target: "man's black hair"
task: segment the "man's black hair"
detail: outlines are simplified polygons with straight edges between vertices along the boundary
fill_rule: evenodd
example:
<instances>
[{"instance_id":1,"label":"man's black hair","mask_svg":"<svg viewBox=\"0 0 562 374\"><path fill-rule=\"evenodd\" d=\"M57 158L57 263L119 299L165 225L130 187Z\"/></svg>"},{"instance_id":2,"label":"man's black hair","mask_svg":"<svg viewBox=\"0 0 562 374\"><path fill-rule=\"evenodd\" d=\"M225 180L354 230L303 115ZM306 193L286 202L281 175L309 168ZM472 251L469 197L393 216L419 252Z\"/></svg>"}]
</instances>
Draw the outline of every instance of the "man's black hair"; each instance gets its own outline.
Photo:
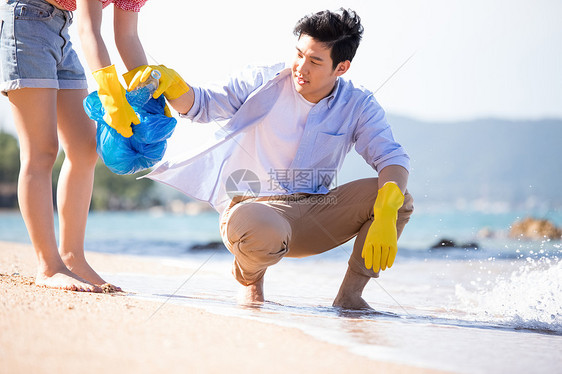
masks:
<instances>
[{"instance_id":1,"label":"man's black hair","mask_svg":"<svg viewBox=\"0 0 562 374\"><path fill-rule=\"evenodd\" d=\"M307 35L331 48L331 57L333 61L333 69L335 69L340 62L348 60L352 61L361 40L363 29L360 18L353 10L341 8L337 12L327 11L321 11L304 17L298 21L294 29L294 34L300 38L303 34Z\"/></svg>"}]
</instances>

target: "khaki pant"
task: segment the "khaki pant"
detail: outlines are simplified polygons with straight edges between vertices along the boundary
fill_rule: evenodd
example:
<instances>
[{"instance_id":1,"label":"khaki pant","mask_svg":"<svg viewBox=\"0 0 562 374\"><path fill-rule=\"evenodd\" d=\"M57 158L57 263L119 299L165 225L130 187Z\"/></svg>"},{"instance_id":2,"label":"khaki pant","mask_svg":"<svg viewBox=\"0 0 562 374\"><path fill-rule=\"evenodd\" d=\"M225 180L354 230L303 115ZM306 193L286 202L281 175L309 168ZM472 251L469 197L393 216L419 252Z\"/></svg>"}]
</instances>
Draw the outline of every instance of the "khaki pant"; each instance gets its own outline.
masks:
<instances>
[{"instance_id":1,"label":"khaki pant","mask_svg":"<svg viewBox=\"0 0 562 374\"><path fill-rule=\"evenodd\" d=\"M252 198L232 205L225 213L221 222L221 235L229 251L234 255L233 274L237 281L246 286L254 283L261 279L268 267L278 262L284 257L304 257L322 253L338 246L357 236L351 256L348 263L352 271L371 277L378 277L378 272L365 268L361 254L364 241L373 219L373 206L377 196L378 186L378 178L371 178L354 181L335 188L325 195L298 194L268 197ZM407 191L403 206L398 210L397 231L399 237L413 212L413 199Z\"/></svg>"}]
</instances>

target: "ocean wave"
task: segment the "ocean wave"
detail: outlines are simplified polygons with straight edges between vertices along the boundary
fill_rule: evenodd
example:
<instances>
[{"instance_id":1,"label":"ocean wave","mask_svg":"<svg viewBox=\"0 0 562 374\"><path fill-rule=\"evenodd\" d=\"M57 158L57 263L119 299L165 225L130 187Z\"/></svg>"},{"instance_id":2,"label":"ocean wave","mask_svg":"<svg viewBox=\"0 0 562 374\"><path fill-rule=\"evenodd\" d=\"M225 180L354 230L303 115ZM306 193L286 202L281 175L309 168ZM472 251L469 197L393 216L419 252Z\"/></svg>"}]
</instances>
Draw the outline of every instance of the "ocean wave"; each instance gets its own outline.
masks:
<instances>
[{"instance_id":1,"label":"ocean wave","mask_svg":"<svg viewBox=\"0 0 562 374\"><path fill-rule=\"evenodd\" d=\"M494 323L518 329L527 329L547 332L562 333L562 304L559 299L562 294L562 261L557 258L541 258L537 260L528 257L526 263L508 276L500 276L494 281L479 282L475 280L472 285L475 289L469 289L465 285L456 284L455 293L459 304L457 308L467 313L464 319L482 322Z\"/></svg>"}]
</instances>

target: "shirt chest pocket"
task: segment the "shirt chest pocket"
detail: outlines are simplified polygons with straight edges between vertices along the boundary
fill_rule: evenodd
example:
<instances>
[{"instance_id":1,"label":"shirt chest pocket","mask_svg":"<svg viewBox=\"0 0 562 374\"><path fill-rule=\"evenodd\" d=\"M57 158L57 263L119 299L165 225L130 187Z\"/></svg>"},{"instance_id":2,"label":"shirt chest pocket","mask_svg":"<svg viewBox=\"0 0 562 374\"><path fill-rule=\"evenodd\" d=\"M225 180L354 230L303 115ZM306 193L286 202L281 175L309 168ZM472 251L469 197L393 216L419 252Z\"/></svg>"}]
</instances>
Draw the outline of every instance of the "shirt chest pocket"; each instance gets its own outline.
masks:
<instances>
[{"instance_id":1,"label":"shirt chest pocket","mask_svg":"<svg viewBox=\"0 0 562 374\"><path fill-rule=\"evenodd\" d=\"M317 167L321 167L336 168L339 164L346 152L348 142L347 141L347 133L337 133L319 132L316 137L314 150L313 151L313 158Z\"/></svg>"}]
</instances>

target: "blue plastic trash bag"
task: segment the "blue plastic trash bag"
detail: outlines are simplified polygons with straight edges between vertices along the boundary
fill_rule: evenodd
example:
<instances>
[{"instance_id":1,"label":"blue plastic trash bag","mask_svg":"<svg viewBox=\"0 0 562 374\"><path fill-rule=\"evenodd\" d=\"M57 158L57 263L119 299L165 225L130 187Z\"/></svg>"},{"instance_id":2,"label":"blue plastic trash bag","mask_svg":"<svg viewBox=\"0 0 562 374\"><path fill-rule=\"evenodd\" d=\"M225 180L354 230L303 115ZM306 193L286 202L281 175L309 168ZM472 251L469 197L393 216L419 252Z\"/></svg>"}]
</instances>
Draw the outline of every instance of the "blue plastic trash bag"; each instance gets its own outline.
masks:
<instances>
[{"instance_id":1,"label":"blue plastic trash bag","mask_svg":"<svg viewBox=\"0 0 562 374\"><path fill-rule=\"evenodd\" d=\"M130 138L124 137L106 123L103 118L105 111L99 99L97 91L88 95L84 101L84 107L87 115L97 123L97 152L104 163L112 172L120 175L136 173L151 167L163 158L167 144L166 140L172 135L176 125L176 119L168 117L164 114L165 100L162 95L157 99L152 98L141 107L132 105L140 120L140 124L132 126L133 134Z\"/></svg>"}]
</instances>

